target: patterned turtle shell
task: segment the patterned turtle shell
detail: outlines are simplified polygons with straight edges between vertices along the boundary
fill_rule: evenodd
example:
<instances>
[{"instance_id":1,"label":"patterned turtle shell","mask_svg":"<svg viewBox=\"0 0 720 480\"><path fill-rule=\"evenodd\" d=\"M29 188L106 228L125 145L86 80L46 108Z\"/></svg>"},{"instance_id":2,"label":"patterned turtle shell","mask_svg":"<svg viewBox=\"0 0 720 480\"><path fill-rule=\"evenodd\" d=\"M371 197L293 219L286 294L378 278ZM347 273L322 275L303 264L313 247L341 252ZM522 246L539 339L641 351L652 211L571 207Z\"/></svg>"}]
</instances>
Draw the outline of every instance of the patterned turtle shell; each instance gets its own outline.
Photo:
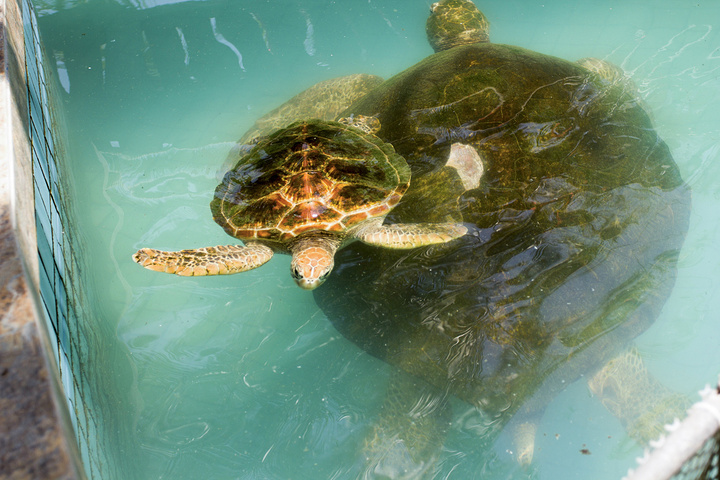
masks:
<instances>
[{"instance_id":1,"label":"patterned turtle shell","mask_svg":"<svg viewBox=\"0 0 720 480\"><path fill-rule=\"evenodd\" d=\"M411 173L406 161L391 146L373 135L337 122L311 120L297 122L263 139L228 172L216 190L211 206L214 219L230 235L242 240L256 239L280 242L288 241L302 233L314 230L341 233L367 219L384 215L397 204L409 185Z\"/></svg>"}]
</instances>

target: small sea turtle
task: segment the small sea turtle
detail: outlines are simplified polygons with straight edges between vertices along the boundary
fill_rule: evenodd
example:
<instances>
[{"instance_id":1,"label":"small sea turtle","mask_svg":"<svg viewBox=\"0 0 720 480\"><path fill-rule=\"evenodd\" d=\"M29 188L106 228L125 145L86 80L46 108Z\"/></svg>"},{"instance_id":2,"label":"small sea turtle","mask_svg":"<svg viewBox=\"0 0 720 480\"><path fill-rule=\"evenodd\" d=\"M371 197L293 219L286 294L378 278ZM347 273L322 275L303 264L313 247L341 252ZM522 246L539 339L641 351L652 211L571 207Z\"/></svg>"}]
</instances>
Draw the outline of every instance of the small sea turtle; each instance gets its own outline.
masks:
<instances>
[{"instance_id":1,"label":"small sea turtle","mask_svg":"<svg viewBox=\"0 0 720 480\"><path fill-rule=\"evenodd\" d=\"M691 196L669 151L620 72L601 63L586 61L580 64L514 46L493 44L486 38L487 20L467 12L475 6L468 0L444 0L434 5L427 29L432 47L439 51L383 83L348 108L342 115L375 115L384 126L377 134L408 161L414 181L388 219L395 222L450 221L473 225L472 234L420 255L385 250L371 257L362 244L352 245L337 256L343 267L328 287L314 293L316 300L338 331L364 350L410 374L394 379L367 454L371 469L391 469L397 445L404 443L412 459L400 467L416 473L430 465L432 449L442 444L442 411L449 393L476 407L488 438L510 423L516 442L517 459L526 465L533 456L535 430L547 404L563 387L584 376L601 399L639 441L647 441L659 433L663 424L684 411L685 399L664 388L644 371L637 355L627 354L630 341L653 323L673 285L678 254L688 227ZM466 172L481 171L477 180L458 179L453 151L470 160Z\"/></svg>"},{"instance_id":2,"label":"small sea turtle","mask_svg":"<svg viewBox=\"0 0 720 480\"><path fill-rule=\"evenodd\" d=\"M232 274L256 268L269 261L274 252L291 253L291 274L300 287L311 290L322 284L333 268L335 251L355 240L385 248L406 249L447 242L466 234L467 228L457 223L383 225L383 219L399 201L410 184L410 170L404 159L395 153L394 148L372 134L380 127L375 118L354 117L343 123L314 120L297 122L259 141L226 175L216 190L211 205L214 220L230 235L243 241L245 245L230 245L169 252L143 248L133 255L134 261L151 270L186 276Z\"/></svg>"}]
</instances>

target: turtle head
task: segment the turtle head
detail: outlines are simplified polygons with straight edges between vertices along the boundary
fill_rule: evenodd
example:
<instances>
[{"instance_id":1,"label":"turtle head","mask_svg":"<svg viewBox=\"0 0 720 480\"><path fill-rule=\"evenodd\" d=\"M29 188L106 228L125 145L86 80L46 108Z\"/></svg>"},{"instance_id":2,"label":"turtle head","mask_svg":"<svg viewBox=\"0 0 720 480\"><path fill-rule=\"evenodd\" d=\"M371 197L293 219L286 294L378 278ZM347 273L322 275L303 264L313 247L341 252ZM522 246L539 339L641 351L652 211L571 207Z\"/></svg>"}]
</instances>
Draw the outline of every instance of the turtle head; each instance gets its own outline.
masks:
<instances>
[{"instance_id":1,"label":"turtle head","mask_svg":"<svg viewBox=\"0 0 720 480\"><path fill-rule=\"evenodd\" d=\"M435 52L443 51L459 45L466 45L489 41L489 23L487 19L471 0L442 0L432 5L431 12L426 24L426 31L429 43Z\"/></svg>"},{"instance_id":2,"label":"turtle head","mask_svg":"<svg viewBox=\"0 0 720 480\"><path fill-rule=\"evenodd\" d=\"M316 238L312 237L299 242L291 248L292 253L291 266L291 274L298 286L306 290L311 290L316 288L322 284L328 277L334 266L334 256L337 246L334 242L326 242L321 238Z\"/></svg>"}]
</instances>

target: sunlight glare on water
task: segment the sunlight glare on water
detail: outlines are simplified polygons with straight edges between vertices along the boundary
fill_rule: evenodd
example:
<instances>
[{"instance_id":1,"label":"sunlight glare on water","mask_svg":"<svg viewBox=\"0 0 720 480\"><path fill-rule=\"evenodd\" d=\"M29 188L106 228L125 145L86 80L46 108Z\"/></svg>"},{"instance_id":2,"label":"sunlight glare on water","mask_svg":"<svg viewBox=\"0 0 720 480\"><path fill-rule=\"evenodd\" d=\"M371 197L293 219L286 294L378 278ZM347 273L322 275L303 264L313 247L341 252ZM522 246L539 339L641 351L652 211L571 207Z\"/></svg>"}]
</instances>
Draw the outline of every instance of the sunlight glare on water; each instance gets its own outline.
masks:
<instances>
[{"instance_id":1,"label":"sunlight glare on water","mask_svg":"<svg viewBox=\"0 0 720 480\"><path fill-rule=\"evenodd\" d=\"M278 255L260 269L234 276L186 278L150 273L132 262L131 253L146 246L171 250L234 243L212 219L208 206L227 152L256 119L315 82L352 73L367 73L389 78L431 54L424 28L430 4L425 1L162 1L35 2L47 55L57 69L69 137L67 145L73 188L77 240L85 251L82 281L91 303L87 320L102 325L93 350L103 354L87 359L90 381L108 397L106 424L115 437L113 455L127 479L257 479L356 478L363 469L358 454L379 410L392 368L362 351L336 332L309 294L296 287L289 274L289 257ZM696 391L715 380L720 369L718 271L719 179L720 83L720 7L713 2L639 1L580 2L511 0L504 2L475 2L491 21L491 39L571 60L590 56L611 60L630 75L693 192L693 213L674 291L657 322L636 342L649 368L663 383L696 399ZM469 405L454 400L454 421L440 459L438 478L620 478L642 451L590 393L582 381L562 392L550 405L538 430L534 463L527 471L517 466L509 436L483 440L483 421Z\"/></svg>"}]
</instances>

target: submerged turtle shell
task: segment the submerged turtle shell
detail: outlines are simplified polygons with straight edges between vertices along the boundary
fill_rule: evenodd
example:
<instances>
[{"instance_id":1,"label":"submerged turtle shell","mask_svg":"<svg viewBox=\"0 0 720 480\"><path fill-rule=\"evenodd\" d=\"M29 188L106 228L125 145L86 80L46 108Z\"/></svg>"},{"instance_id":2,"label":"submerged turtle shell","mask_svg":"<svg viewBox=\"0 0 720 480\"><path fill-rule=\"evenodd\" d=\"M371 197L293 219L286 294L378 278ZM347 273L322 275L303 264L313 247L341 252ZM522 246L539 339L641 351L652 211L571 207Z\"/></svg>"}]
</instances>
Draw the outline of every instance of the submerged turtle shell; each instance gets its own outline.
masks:
<instances>
[{"instance_id":1,"label":"submerged turtle shell","mask_svg":"<svg viewBox=\"0 0 720 480\"><path fill-rule=\"evenodd\" d=\"M409 162L415 180L399 205L388 215L391 222L444 221L451 206L458 209L463 221L478 228L455 243L424 252L369 251L361 243L352 245L337 254L336 263L343 266L331 282L313 295L338 330L363 349L482 409L497 429L518 410L540 411L555 392L604 362L654 321L674 281L677 255L688 226L690 196L666 145L658 136L634 95L572 62L511 46L481 43L438 52L384 83L348 109L345 114L375 114L384 126L378 134ZM482 159L485 172L479 187L465 192L459 181L439 181L431 189L433 175L448 175L446 164L452 143L472 144ZM452 206L444 199L457 198Z\"/></svg>"},{"instance_id":2,"label":"submerged turtle shell","mask_svg":"<svg viewBox=\"0 0 720 480\"><path fill-rule=\"evenodd\" d=\"M392 144L411 166L414 175L439 168L446 162L451 144L457 142L473 145L484 161L483 198L473 212L494 212L499 206L523 199L549 176L571 177L583 189L602 189L635 182L671 188L683 183L666 147L658 137L636 97L622 88L615 88L578 64L517 47L487 43L479 43L455 48L435 54L387 81L354 104L343 115L360 114L377 116L384 128L377 135Z\"/></svg>"},{"instance_id":3,"label":"submerged turtle shell","mask_svg":"<svg viewBox=\"0 0 720 480\"><path fill-rule=\"evenodd\" d=\"M214 219L229 235L243 240L255 238L283 242L311 229L340 233L369 218L385 215L399 200L409 185L410 170L403 158L396 154L392 146L383 142L376 137L339 123L313 120L295 123L262 140L229 171L216 189L211 205Z\"/></svg>"},{"instance_id":4,"label":"submerged turtle shell","mask_svg":"<svg viewBox=\"0 0 720 480\"><path fill-rule=\"evenodd\" d=\"M337 120L338 114L347 108L354 102L384 81L381 77L367 74L353 74L323 81L313 85L257 120L253 126L239 139L239 144L247 144L259 137L267 135L296 121L307 119Z\"/></svg>"}]
</instances>

